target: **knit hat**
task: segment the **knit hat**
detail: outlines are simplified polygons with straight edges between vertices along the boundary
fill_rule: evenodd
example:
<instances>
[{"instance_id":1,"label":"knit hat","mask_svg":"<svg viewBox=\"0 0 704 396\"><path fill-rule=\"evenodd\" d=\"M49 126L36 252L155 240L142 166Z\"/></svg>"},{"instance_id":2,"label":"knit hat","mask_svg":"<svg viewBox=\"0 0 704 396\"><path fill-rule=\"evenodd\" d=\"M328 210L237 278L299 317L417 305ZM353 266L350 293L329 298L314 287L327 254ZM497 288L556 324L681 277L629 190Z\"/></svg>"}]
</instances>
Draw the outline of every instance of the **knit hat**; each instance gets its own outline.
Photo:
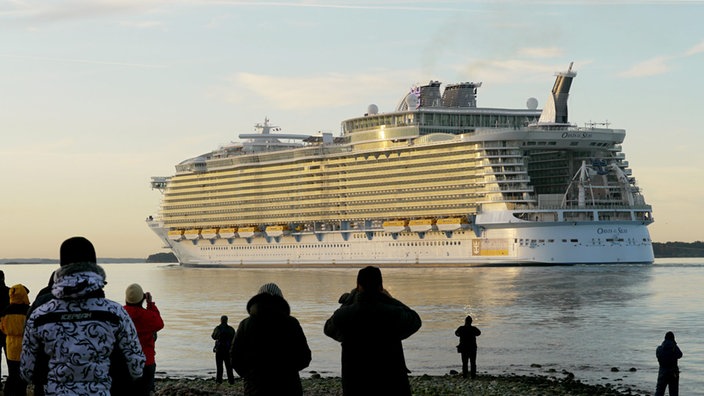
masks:
<instances>
[{"instance_id":1,"label":"knit hat","mask_svg":"<svg viewBox=\"0 0 704 396\"><path fill-rule=\"evenodd\" d=\"M382 285L382 275L380 270L378 267L368 266L361 269L358 273L357 280L357 284L361 286L366 291L372 292L381 290L383 286Z\"/></svg>"},{"instance_id":2,"label":"knit hat","mask_svg":"<svg viewBox=\"0 0 704 396\"><path fill-rule=\"evenodd\" d=\"M60 248L60 267L74 263L86 262L91 263L97 263L95 249L90 241L83 237L72 237L63 242Z\"/></svg>"},{"instance_id":3,"label":"knit hat","mask_svg":"<svg viewBox=\"0 0 704 396\"><path fill-rule=\"evenodd\" d=\"M141 303L145 296L142 287L138 284L135 283L128 286L126 290L126 302L129 304L136 304Z\"/></svg>"},{"instance_id":4,"label":"knit hat","mask_svg":"<svg viewBox=\"0 0 704 396\"><path fill-rule=\"evenodd\" d=\"M276 296L283 297L283 295L281 289L274 283L268 283L261 286L258 292L258 294L266 293L272 295Z\"/></svg>"}]
</instances>

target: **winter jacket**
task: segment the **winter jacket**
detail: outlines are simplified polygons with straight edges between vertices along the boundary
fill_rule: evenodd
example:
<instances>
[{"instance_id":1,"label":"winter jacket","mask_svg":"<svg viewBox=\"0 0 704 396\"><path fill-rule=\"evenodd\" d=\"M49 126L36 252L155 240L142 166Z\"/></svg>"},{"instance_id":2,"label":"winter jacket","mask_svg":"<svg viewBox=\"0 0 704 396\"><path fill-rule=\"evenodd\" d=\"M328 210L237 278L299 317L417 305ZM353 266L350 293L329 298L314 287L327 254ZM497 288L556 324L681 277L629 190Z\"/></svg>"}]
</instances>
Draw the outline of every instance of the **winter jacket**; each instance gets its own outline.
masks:
<instances>
[{"instance_id":1,"label":"winter jacket","mask_svg":"<svg viewBox=\"0 0 704 396\"><path fill-rule=\"evenodd\" d=\"M225 323L221 323L221 324L215 327L211 335L212 339L216 340L214 352L222 354L229 354L231 348L232 342L236 333L234 328Z\"/></svg>"},{"instance_id":2,"label":"winter jacket","mask_svg":"<svg viewBox=\"0 0 704 396\"><path fill-rule=\"evenodd\" d=\"M146 359L145 365L155 365L155 348L156 332L164 328L164 323L161 317L158 309L153 301L146 302L146 309L139 305L125 305L124 308L132 320L137 331L140 344Z\"/></svg>"},{"instance_id":3,"label":"winter jacket","mask_svg":"<svg viewBox=\"0 0 704 396\"><path fill-rule=\"evenodd\" d=\"M474 350L476 351L477 347L476 337L481 335L481 331L477 327L469 325L464 325L457 328L454 334L460 338L457 348L458 352L468 352Z\"/></svg>"},{"instance_id":4,"label":"winter jacket","mask_svg":"<svg viewBox=\"0 0 704 396\"><path fill-rule=\"evenodd\" d=\"M679 369L677 363L678 359L682 358L683 354L674 340L665 339L660 346L657 347L656 354L659 364L659 373L663 374L670 373L678 373Z\"/></svg>"},{"instance_id":5,"label":"winter jacket","mask_svg":"<svg viewBox=\"0 0 704 396\"><path fill-rule=\"evenodd\" d=\"M55 298L36 308L28 317L22 347L20 372L26 382L32 382L34 375L47 369L41 367L42 355L48 356L48 372L46 395L109 395L111 380L109 373L112 353L114 349L124 357L127 371L135 378L141 376L145 360L132 320L120 304L104 298L105 272L94 263L75 263L58 268L52 292Z\"/></svg>"},{"instance_id":6,"label":"winter jacket","mask_svg":"<svg viewBox=\"0 0 704 396\"><path fill-rule=\"evenodd\" d=\"M297 319L290 315L290 306L283 297L262 293L251 298L247 305L247 310L250 316L240 322L232 344L231 355L232 366L240 376L244 378L244 386L245 396L279 396L302 395L299 372L310 364L311 354L305 335Z\"/></svg>"},{"instance_id":7,"label":"winter jacket","mask_svg":"<svg viewBox=\"0 0 704 396\"><path fill-rule=\"evenodd\" d=\"M399 301L385 294L377 292L359 292L355 290L339 299L343 305L326 321L324 331L326 335L340 342L342 347L342 375L343 395L350 396L394 395L399 396L411 394L403 350L402 341L418 331L422 324L421 319L417 313Z\"/></svg>"},{"instance_id":8,"label":"winter jacket","mask_svg":"<svg viewBox=\"0 0 704 396\"><path fill-rule=\"evenodd\" d=\"M0 329L6 336L6 347L7 359L11 361L20 361L20 357L22 346L22 341L27 314L29 307L28 293L25 286L19 284L12 286L9 290L9 298L10 304L5 311L0 323Z\"/></svg>"}]
</instances>

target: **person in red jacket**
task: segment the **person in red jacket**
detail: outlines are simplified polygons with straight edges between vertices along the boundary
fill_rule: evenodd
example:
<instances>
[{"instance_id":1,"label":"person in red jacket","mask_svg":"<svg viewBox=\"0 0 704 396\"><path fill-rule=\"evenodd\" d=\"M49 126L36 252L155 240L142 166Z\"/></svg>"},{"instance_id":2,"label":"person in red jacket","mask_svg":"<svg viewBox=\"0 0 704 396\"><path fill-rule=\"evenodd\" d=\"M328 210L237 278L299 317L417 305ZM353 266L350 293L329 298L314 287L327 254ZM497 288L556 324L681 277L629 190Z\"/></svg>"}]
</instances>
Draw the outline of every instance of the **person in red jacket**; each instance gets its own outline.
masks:
<instances>
[{"instance_id":1,"label":"person in red jacket","mask_svg":"<svg viewBox=\"0 0 704 396\"><path fill-rule=\"evenodd\" d=\"M126 290L126 304L124 307L134 323L143 352L146 358L143 375L132 384L135 392L130 392L131 395L140 396L149 396L154 387L154 379L156 367L155 358L155 344L157 332L164 327L164 323L161 317L160 313L149 292L145 293L139 284L134 283L128 286ZM146 309L142 306L146 299Z\"/></svg>"}]
</instances>

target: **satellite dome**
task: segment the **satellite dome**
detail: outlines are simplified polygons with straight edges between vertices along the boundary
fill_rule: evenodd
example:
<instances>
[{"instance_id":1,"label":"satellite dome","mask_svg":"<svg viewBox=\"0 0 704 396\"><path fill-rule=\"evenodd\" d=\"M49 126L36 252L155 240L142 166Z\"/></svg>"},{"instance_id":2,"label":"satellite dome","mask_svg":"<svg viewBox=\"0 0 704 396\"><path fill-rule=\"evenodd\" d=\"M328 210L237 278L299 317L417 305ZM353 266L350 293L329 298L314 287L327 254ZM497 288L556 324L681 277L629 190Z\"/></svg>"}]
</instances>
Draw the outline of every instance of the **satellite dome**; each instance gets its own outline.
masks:
<instances>
[{"instance_id":1,"label":"satellite dome","mask_svg":"<svg viewBox=\"0 0 704 396\"><path fill-rule=\"evenodd\" d=\"M539 104L537 99L533 97L531 97L527 99L526 105L528 109L533 110L537 109L537 108Z\"/></svg>"},{"instance_id":2,"label":"satellite dome","mask_svg":"<svg viewBox=\"0 0 704 396\"><path fill-rule=\"evenodd\" d=\"M378 114L378 106L374 104L370 104L368 107L367 114L372 115Z\"/></svg>"}]
</instances>

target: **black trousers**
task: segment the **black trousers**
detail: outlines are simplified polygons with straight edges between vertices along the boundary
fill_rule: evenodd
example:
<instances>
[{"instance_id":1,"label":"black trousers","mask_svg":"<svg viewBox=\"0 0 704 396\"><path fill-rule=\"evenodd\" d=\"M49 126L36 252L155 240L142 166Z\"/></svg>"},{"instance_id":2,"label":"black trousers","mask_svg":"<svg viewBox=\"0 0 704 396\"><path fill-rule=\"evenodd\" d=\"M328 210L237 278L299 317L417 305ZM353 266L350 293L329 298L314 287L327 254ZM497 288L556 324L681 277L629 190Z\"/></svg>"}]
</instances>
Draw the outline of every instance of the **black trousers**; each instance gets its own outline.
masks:
<instances>
[{"instance_id":1,"label":"black trousers","mask_svg":"<svg viewBox=\"0 0 704 396\"><path fill-rule=\"evenodd\" d=\"M231 364L229 353L225 352L216 352L216 382L220 384L223 380L223 363L225 368L228 381L228 383L233 384L234 382L234 377L233 370Z\"/></svg>"},{"instance_id":2,"label":"black trousers","mask_svg":"<svg viewBox=\"0 0 704 396\"><path fill-rule=\"evenodd\" d=\"M461 352L462 368L462 376L466 378L468 375L468 371L472 379L476 377L476 362L477 350L478 349L474 348ZM468 362L470 366L468 370Z\"/></svg>"}]
</instances>

